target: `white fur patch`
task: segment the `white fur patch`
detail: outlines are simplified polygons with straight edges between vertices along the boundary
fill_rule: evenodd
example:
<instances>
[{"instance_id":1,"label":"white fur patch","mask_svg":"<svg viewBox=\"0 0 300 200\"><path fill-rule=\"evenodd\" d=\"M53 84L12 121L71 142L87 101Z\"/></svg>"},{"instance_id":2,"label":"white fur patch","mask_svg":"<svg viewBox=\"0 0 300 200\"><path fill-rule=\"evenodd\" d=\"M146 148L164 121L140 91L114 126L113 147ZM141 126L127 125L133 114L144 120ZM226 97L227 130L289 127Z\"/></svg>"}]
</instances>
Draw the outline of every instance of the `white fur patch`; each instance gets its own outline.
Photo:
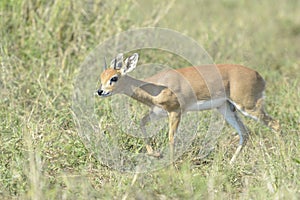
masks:
<instances>
[{"instance_id":1,"label":"white fur patch","mask_svg":"<svg viewBox=\"0 0 300 200\"><path fill-rule=\"evenodd\" d=\"M255 120L258 120L258 118L252 115L251 115L242 109L241 106L240 106L233 101L232 100L228 100L244 115L244 116L249 117Z\"/></svg>"},{"instance_id":2,"label":"white fur patch","mask_svg":"<svg viewBox=\"0 0 300 200\"><path fill-rule=\"evenodd\" d=\"M204 101L198 101L194 104L188 105L188 107L184 110L187 111L194 111L209 110L220 106L227 100L223 98L219 98L221 99L215 99Z\"/></svg>"}]
</instances>

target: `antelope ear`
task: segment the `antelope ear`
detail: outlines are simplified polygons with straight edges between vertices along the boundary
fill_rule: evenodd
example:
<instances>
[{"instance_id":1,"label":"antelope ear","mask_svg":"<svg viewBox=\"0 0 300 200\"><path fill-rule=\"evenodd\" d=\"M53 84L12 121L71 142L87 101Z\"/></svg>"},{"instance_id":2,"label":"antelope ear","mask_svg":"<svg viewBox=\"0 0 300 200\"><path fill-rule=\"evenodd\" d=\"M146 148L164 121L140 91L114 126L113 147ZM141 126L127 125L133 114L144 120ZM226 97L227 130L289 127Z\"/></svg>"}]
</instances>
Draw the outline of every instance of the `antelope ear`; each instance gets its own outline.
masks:
<instances>
[{"instance_id":1,"label":"antelope ear","mask_svg":"<svg viewBox=\"0 0 300 200\"><path fill-rule=\"evenodd\" d=\"M110 64L110 68L117 69L115 70L120 70L122 68L123 62L123 55L124 54L120 53L116 56L117 57L113 59Z\"/></svg>"},{"instance_id":2,"label":"antelope ear","mask_svg":"<svg viewBox=\"0 0 300 200\"><path fill-rule=\"evenodd\" d=\"M137 65L138 59L139 57L137 53L134 53L133 55L127 58L126 59L124 63L124 65L121 69L121 71L122 75L126 74L130 72L135 69L136 65Z\"/></svg>"}]
</instances>

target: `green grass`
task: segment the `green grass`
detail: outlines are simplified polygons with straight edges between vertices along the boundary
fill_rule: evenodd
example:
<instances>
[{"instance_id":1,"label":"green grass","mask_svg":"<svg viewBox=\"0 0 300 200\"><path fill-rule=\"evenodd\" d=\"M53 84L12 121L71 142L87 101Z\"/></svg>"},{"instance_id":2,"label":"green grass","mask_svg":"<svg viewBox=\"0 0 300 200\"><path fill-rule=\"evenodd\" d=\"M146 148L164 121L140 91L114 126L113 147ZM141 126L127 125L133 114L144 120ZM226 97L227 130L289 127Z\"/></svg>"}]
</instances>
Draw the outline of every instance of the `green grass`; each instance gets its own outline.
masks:
<instances>
[{"instance_id":1,"label":"green grass","mask_svg":"<svg viewBox=\"0 0 300 200\"><path fill-rule=\"evenodd\" d=\"M300 109L299 105L300 95L299 77L300 63L300 2L296 0L235 1L231 0L212 1L208 0L163 2L159 1L123 1L119 4L108 1L90 1L2 0L0 4L0 155L0 199L126 199L232 199L300 199L300 136ZM193 38L206 49L216 63L240 63L257 70L267 80L266 107L269 114L281 121L283 134L279 135L248 119L243 119L252 132L250 140L233 167L228 164L235 147L231 145L233 129L227 126L218 139L214 152L201 163L192 162L201 144L197 139L190 148L175 164L175 169L166 168L153 172L139 174L121 173L102 164L90 150L86 148L78 134L72 115L72 100L74 82L79 72L80 65L86 57L97 45L121 31L146 26L156 26L174 29ZM108 117L102 117L101 125L106 128L109 135L114 129L114 122L109 119L114 111L106 107L107 103L97 99L98 113ZM119 130L121 147L133 151L145 151L140 141ZM167 140L162 136L154 141L154 145L163 144ZM152 58L146 56L140 58L141 62ZM207 124L199 122L204 129Z\"/></svg>"}]
</instances>

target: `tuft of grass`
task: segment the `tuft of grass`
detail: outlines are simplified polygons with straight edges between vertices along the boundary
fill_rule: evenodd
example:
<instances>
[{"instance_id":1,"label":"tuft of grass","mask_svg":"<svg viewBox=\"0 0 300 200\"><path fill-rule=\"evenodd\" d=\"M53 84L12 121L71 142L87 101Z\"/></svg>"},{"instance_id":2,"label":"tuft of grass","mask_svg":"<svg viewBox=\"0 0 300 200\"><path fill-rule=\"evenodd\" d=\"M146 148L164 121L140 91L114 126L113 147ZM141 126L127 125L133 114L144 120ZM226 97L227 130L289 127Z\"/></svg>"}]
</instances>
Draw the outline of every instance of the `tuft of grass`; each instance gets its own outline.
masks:
<instances>
[{"instance_id":1,"label":"tuft of grass","mask_svg":"<svg viewBox=\"0 0 300 200\"><path fill-rule=\"evenodd\" d=\"M159 1L135 1L129 0L118 2L103 0L92 1L88 0L78 1L15 0L0 2L0 121L0 198L6 199L135 199L297 199L300 195L300 149L300 109L298 105L300 98L299 72L300 12L299 1L295 0L274 2L270 0L260 1L244 1L222 0L217 3L209 0L163 2ZM282 135L276 134L259 124L245 118L244 121L252 132L250 140L233 167L229 165L229 160L235 148L232 135L233 129L226 126L218 138L213 152L201 162L193 162L202 144L200 136L191 144L191 149L178 159L174 169L169 168L142 174L121 173L104 165L97 158L83 143L77 131L72 114L73 83L78 74L80 65L91 50L106 39L122 31L142 26L158 26L174 29L193 38L206 49L216 63L241 63L259 71L267 81L266 106L267 112L282 123ZM135 153L145 151L142 141L127 134L126 130L117 129L116 123L112 117L115 111L108 107L108 102L95 100L96 113L101 117L100 125L106 128L105 135L112 137L114 132L122 148ZM167 53L150 50L142 52L141 63L154 62L163 62L175 68L185 66L185 62ZM199 118L199 135L208 128L204 119L211 114L204 112ZM142 113L138 111L147 109L132 101L132 109L140 115L133 116L132 121L137 123ZM153 139L153 145L158 147L168 143L163 130L160 136Z\"/></svg>"}]
</instances>

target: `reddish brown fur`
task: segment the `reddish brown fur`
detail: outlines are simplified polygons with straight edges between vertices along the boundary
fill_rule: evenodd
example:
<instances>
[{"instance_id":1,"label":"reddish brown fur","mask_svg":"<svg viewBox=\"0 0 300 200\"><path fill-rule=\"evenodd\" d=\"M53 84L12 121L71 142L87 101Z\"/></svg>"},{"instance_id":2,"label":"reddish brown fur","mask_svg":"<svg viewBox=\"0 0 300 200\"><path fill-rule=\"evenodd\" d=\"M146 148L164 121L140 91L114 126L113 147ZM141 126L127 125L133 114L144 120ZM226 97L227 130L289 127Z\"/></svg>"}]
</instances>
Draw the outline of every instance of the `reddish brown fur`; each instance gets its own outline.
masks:
<instances>
[{"instance_id":1,"label":"reddish brown fur","mask_svg":"<svg viewBox=\"0 0 300 200\"><path fill-rule=\"evenodd\" d=\"M144 81L139 80L126 75L126 73L121 73L120 69L111 68L104 71L101 75L102 90L105 91L106 96L117 93L123 93L151 107L151 111L141 119L141 127L143 132L145 132L145 125L151 120L151 116L159 118L163 116L166 111L169 118L169 140L170 144L171 160L173 160L174 142L174 135L177 130L183 112L216 108L238 132L240 137L240 144L230 162L233 163L246 141L248 136L248 132L242 122L237 115L235 107L243 113L261 121L266 125L276 131L280 130L280 124L265 113L263 103L264 102L263 95L265 88L265 81L256 71L240 65L223 64L221 65L208 65L197 67L190 67L173 70L166 70L148 78ZM153 151L152 147L147 142L146 147L149 155L160 156L160 154ZM119 78L118 82L109 80L116 74ZM137 54L134 54L132 59L137 58ZM216 103L212 104L213 100Z\"/></svg>"}]
</instances>

